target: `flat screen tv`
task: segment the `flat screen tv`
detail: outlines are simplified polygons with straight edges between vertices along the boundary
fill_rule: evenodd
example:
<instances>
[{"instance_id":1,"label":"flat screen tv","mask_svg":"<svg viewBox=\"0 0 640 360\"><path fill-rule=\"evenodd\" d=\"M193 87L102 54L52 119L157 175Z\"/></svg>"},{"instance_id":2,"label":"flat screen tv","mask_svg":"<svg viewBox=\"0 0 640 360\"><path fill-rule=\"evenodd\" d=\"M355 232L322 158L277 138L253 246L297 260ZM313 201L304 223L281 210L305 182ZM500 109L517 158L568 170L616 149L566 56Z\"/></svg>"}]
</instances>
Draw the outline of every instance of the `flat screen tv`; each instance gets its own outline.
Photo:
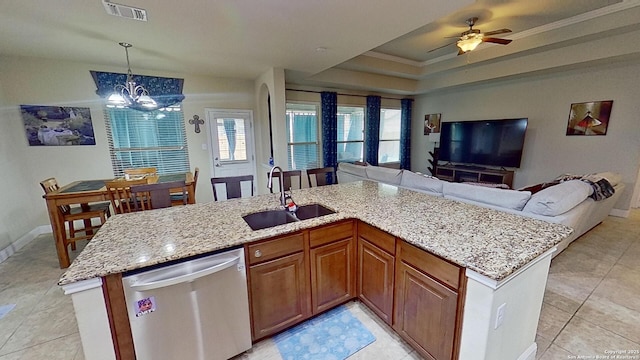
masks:
<instances>
[{"instance_id":1,"label":"flat screen tv","mask_svg":"<svg viewBox=\"0 0 640 360\"><path fill-rule=\"evenodd\" d=\"M440 146L438 160L447 162L474 165L520 168L525 135L528 122L528 118L518 119L485 120L475 121L445 122L441 124Z\"/></svg>"}]
</instances>

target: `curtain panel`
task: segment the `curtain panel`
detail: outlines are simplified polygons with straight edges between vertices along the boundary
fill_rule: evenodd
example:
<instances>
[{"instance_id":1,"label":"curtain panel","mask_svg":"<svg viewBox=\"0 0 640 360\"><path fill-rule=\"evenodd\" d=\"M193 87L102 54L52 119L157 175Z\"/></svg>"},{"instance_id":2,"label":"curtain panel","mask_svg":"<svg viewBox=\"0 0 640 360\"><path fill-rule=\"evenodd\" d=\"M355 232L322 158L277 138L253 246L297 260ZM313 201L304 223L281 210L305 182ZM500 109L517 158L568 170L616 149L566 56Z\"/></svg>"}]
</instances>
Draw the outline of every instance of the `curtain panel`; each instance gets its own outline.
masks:
<instances>
[{"instance_id":1,"label":"curtain panel","mask_svg":"<svg viewBox=\"0 0 640 360\"><path fill-rule=\"evenodd\" d=\"M365 155L364 157L366 162L372 165L378 165L379 140L380 138L380 123L381 101L381 97L372 95L366 97L366 110L365 133Z\"/></svg>"},{"instance_id":2,"label":"curtain panel","mask_svg":"<svg viewBox=\"0 0 640 360\"><path fill-rule=\"evenodd\" d=\"M411 166L410 154L411 152L411 128L412 106L412 99L401 99L401 123L400 146L400 168L410 170Z\"/></svg>"},{"instance_id":3,"label":"curtain panel","mask_svg":"<svg viewBox=\"0 0 640 360\"><path fill-rule=\"evenodd\" d=\"M337 166L337 92L321 92L322 131L323 158L324 166L336 168Z\"/></svg>"},{"instance_id":4,"label":"curtain panel","mask_svg":"<svg viewBox=\"0 0 640 360\"><path fill-rule=\"evenodd\" d=\"M158 104L158 108L163 108L180 103L185 97L182 93L184 79L146 76L140 75L134 75L133 80L136 84L141 85L149 91L149 96ZM126 84L127 74L94 71L90 71L97 88L96 93L103 98L107 98L114 93L116 85ZM157 109L148 109L141 106L132 105L127 108L144 111L152 111Z\"/></svg>"}]
</instances>

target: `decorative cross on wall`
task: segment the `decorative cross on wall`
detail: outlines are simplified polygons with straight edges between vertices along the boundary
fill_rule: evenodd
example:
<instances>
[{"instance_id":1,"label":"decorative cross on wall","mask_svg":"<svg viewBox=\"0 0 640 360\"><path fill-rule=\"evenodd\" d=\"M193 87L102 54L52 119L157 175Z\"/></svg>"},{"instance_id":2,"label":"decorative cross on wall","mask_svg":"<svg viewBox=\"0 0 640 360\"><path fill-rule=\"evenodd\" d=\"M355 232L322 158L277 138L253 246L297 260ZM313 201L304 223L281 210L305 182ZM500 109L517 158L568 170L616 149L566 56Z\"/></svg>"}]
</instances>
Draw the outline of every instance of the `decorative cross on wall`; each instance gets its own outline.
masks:
<instances>
[{"instance_id":1,"label":"decorative cross on wall","mask_svg":"<svg viewBox=\"0 0 640 360\"><path fill-rule=\"evenodd\" d=\"M194 115L193 117L194 118L189 120L189 124L194 125L195 125L195 133L200 133L200 125L203 124L204 124L204 120L200 119L198 115Z\"/></svg>"}]
</instances>

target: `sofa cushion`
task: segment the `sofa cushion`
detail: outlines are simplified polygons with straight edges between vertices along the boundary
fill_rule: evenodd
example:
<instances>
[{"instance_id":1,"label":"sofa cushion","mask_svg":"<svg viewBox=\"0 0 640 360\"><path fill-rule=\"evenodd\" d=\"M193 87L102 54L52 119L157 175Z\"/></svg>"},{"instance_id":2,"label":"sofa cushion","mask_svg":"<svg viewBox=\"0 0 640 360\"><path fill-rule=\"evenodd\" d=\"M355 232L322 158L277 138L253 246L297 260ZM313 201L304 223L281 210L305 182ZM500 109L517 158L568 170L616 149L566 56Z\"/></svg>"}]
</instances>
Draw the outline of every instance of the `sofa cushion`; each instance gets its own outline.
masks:
<instances>
[{"instance_id":1,"label":"sofa cushion","mask_svg":"<svg viewBox=\"0 0 640 360\"><path fill-rule=\"evenodd\" d=\"M531 192L477 186L461 183L456 183L444 182L443 187L444 196L451 199L468 200L489 205L516 210L522 210L525 205L531 196Z\"/></svg>"},{"instance_id":2,"label":"sofa cushion","mask_svg":"<svg viewBox=\"0 0 640 360\"><path fill-rule=\"evenodd\" d=\"M399 185L401 181L402 174L402 170L382 167L376 166L366 166L365 169L367 177L372 180L378 181L389 184L395 185Z\"/></svg>"},{"instance_id":3,"label":"sofa cushion","mask_svg":"<svg viewBox=\"0 0 640 360\"><path fill-rule=\"evenodd\" d=\"M590 195L593 190L590 185L580 180L570 180L544 189L534 194L524 207L522 212L529 212L541 215L552 216L556 216L564 213L570 210L582 202Z\"/></svg>"},{"instance_id":4,"label":"sofa cushion","mask_svg":"<svg viewBox=\"0 0 640 360\"><path fill-rule=\"evenodd\" d=\"M423 190L428 192L442 194L443 181L431 176L418 174L407 170L403 170L401 178L400 186L411 189Z\"/></svg>"},{"instance_id":5,"label":"sofa cushion","mask_svg":"<svg viewBox=\"0 0 640 360\"><path fill-rule=\"evenodd\" d=\"M357 165L349 163L342 162L338 164L338 170L357 176L364 178L366 178L367 177L366 172L366 166Z\"/></svg>"}]
</instances>

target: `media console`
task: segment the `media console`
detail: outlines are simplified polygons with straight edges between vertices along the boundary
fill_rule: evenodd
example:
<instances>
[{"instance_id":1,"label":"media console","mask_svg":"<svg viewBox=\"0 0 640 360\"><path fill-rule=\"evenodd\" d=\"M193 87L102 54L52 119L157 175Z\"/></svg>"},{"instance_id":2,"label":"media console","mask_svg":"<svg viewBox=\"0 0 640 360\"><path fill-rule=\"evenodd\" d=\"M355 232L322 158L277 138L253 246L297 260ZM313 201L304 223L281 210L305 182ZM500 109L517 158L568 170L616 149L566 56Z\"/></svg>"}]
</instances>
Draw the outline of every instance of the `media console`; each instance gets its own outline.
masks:
<instances>
[{"instance_id":1,"label":"media console","mask_svg":"<svg viewBox=\"0 0 640 360\"><path fill-rule=\"evenodd\" d=\"M437 165L435 176L442 180L454 182L475 182L497 184L505 184L512 188L513 184L514 171L512 170L491 169L474 166L458 165Z\"/></svg>"}]
</instances>

